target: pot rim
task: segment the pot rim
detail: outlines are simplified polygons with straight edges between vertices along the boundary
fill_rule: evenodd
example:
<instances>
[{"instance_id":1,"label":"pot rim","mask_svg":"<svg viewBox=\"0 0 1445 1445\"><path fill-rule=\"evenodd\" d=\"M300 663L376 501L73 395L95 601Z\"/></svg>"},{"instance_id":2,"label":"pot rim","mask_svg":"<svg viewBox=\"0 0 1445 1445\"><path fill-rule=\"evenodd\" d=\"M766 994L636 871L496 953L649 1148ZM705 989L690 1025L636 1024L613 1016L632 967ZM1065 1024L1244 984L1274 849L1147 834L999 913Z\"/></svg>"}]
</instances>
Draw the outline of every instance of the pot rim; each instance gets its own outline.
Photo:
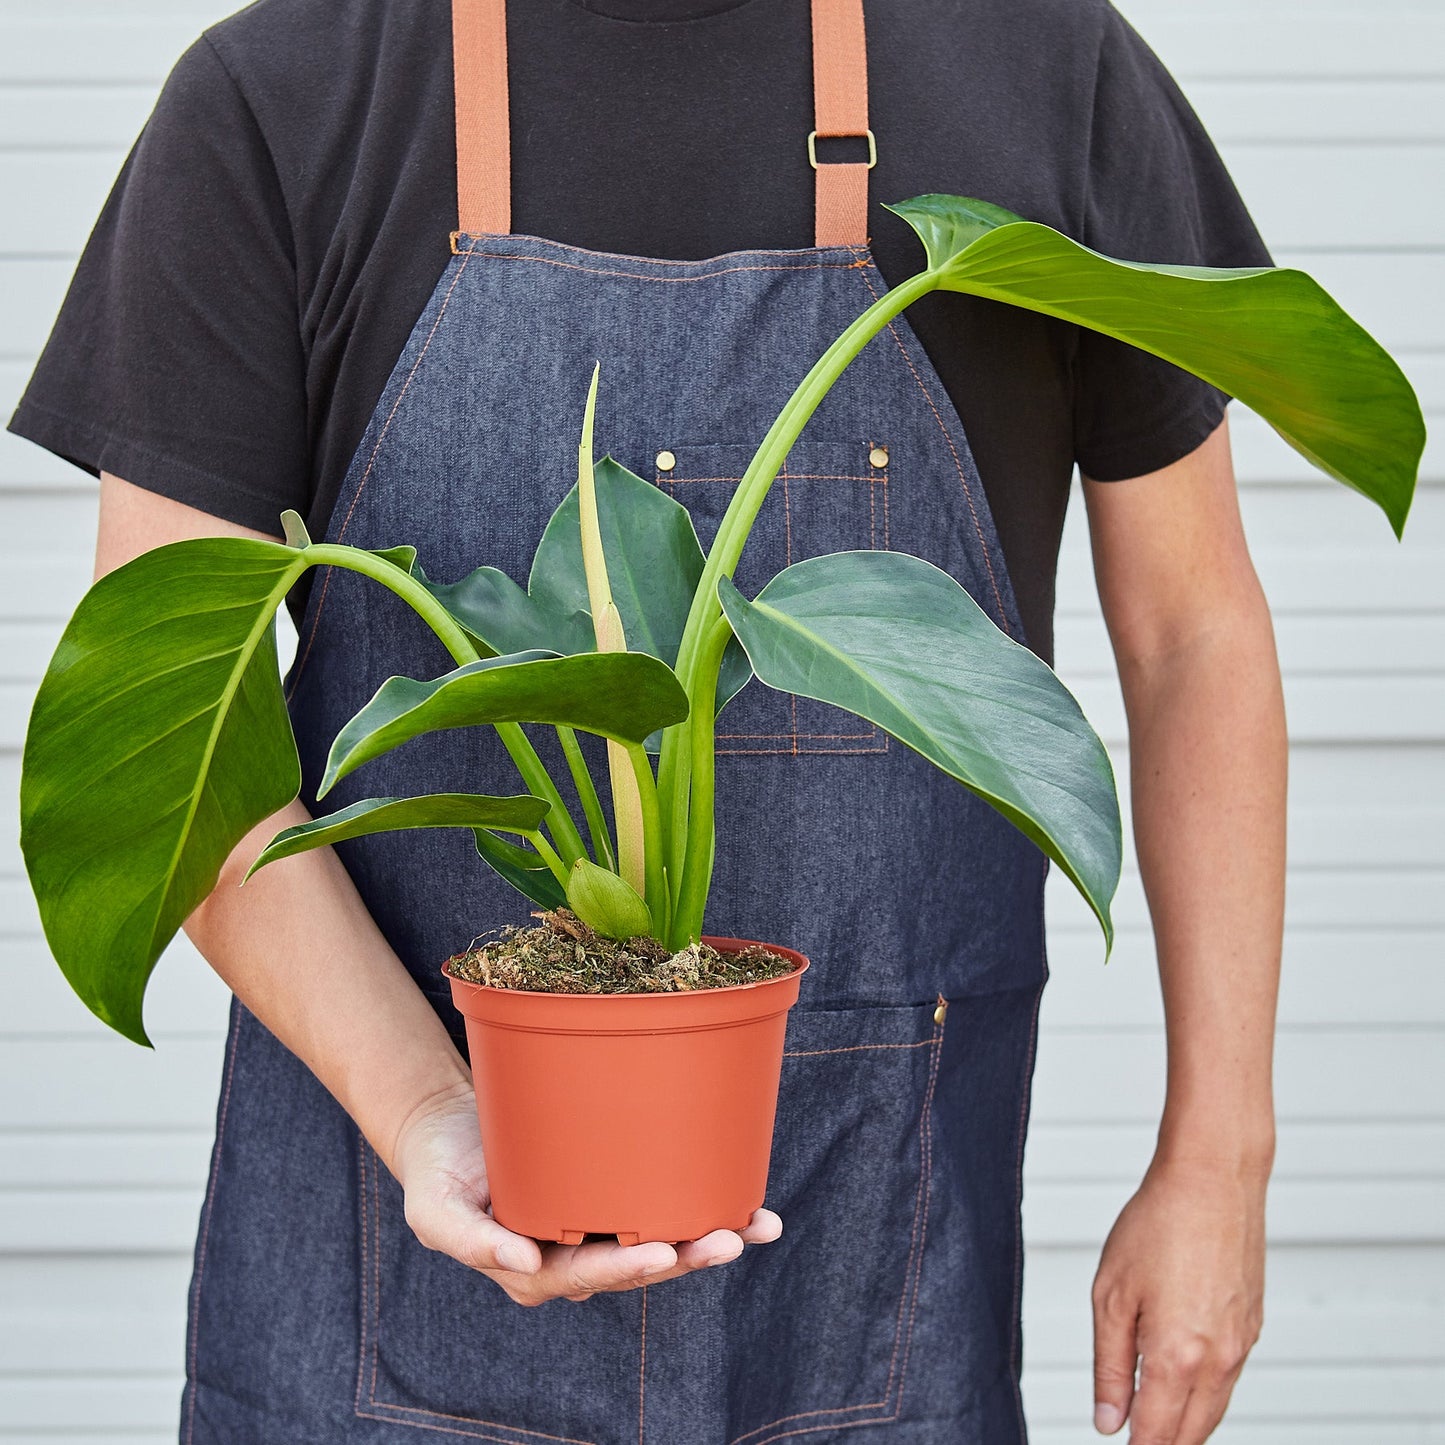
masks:
<instances>
[{"instance_id":1,"label":"pot rim","mask_svg":"<svg viewBox=\"0 0 1445 1445\"><path fill-rule=\"evenodd\" d=\"M747 947L759 946L796 960L795 967L786 974L740 984L685 990L639 992L582 993L504 988L458 977L446 969L444 960L439 970L452 987L459 986L498 996L542 999L603 1001L674 1000L729 995L785 983L796 979L809 968L811 961L797 950L780 945L753 940L704 935L699 939L723 953L736 953Z\"/></svg>"}]
</instances>

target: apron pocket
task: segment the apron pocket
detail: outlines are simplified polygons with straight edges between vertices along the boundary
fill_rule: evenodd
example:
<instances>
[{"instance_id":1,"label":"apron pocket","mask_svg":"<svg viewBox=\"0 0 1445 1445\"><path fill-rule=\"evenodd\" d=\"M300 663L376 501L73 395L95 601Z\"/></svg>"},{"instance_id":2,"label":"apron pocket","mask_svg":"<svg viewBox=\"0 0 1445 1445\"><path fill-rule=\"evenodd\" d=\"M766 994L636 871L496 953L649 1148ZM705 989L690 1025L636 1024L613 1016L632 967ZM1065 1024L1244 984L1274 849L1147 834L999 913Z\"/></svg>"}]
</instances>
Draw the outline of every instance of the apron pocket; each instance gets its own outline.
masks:
<instances>
[{"instance_id":1,"label":"apron pocket","mask_svg":"<svg viewBox=\"0 0 1445 1445\"><path fill-rule=\"evenodd\" d=\"M756 1266L731 1282L729 1332L740 1352L731 1375L741 1388L732 1403L730 1445L761 1445L784 1435L897 1419L907 1379L928 1225L934 1140L931 1113L945 1026L930 1005L792 1011L786 1042L768 1198L785 1222L782 1240L757 1252Z\"/></svg>"},{"instance_id":2,"label":"apron pocket","mask_svg":"<svg viewBox=\"0 0 1445 1445\"><path fill-rule=\"evenodd\" d=\"M889 545L888 465L872 466L873 444L866 438L836 441L812 440L805 435L795 444L761 508L736 572L737 586L751 598L783 568L806 558L838 551L886 549ZM887 734L852 714L826 704L773 691L753 679L726 707L718 722L718 754L849 753L887 752ZM674 463L665 471L654 459L650 473L657 486L687 506L704 549L711 545L719 523L756 448L756 443L680 443L657 455Z\"/></svg>"},{"instance_id":3,"label":"apron pocket","mask_svg":"<svg viewBox=\"0 0 1445 1445\"><path fill-rule=\"evenodd\" d=\"M583 1307L562 1299L529 1309L516 1304L492 1281L443 1254L422 1247L405 1221L402 1189L363 1139L359 1162L361 1250L360 1337L355 1413L361 1417L513 1445L592 1445L614 1439L618 1391L625 1390L628 1407L634 1410L639 1356L641 1300L638 1293L596 1295Z\"/></svg>"}]
</instances>

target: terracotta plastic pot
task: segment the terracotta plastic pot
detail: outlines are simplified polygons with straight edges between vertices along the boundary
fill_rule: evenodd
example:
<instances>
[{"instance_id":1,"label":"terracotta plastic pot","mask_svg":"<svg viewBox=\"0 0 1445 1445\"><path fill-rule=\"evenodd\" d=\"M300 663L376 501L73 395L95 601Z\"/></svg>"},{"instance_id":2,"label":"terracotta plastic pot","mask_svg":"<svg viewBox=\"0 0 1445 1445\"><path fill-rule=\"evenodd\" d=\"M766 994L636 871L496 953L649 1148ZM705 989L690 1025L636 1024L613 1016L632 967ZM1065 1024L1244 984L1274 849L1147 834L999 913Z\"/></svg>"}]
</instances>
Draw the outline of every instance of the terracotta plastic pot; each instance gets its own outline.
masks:
<instances>
[{"instance_id":1,"label":"terracotta plastic pot","mask_svg":"<svg viewBox=\"0 0 1445 1445\"><path fill-rule=\"evenodd\" d=\"M583 995L504 990L448 977L454 1002L465 1019L494 1216L507 1228L534 1238L577 1244L587 1234L616 1235L624 1242L692 1240L718 1228L741 1229L764 1200L788 1008L795 1004L808 959L792 950L766 945L797 963L795 971L776 979L730 987L661 994ZM740 951L749 941L705 938L722 952Z\"/></svg>"}]
</instances>

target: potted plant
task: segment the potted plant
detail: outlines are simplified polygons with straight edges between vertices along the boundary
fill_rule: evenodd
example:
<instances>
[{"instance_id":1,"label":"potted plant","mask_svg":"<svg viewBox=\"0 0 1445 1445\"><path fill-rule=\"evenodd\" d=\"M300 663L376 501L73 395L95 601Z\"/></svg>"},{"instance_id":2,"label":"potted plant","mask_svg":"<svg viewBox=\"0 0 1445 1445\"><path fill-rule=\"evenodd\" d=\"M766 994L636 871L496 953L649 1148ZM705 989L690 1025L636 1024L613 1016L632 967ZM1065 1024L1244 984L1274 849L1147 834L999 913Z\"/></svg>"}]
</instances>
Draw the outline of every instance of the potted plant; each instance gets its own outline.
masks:
<instances>
[{"instance_id":1,"label":"potted plant","mask_svg":"<svg viewBox=\"0 0 1445 1445\"><path fill-rule=\"evenodd\" d=\"M156 959L249 829L296 797L302 778L276 665L273 614L307 568L348 567L387 586L425 619L457 664L440 678L390 678L336 735L317 796L378 755L437 729L495 727L526 791L368 799L276 835L251 870L302 850L385 830L460 826L474 833L479 857L543 911L543 933L579 960L543 981L516 970L515 939L460 953L447 964L453 999L466 1017L496 1217L518 1232L570 1240L589 1232L676 1240L743 1223L762 1200L785 1023L806 959L701 933L713 867L715 730L718 713L748 681L845 708L885 731L992 805L1070 877L1111 941L1110 905L1122 861L1118 804L1107 752L1052 669L1002 632L949 574L903 552L844 552L791 564L749 600L730 581L762 502L809 417L852 358L910 302L936 288L966 291L1091 327L1185 367L1249 404L1315 465L1378 503L1399 535L1412 498L1425 432L1416 396L1392 359L1305 273L1279 268L1220 270L1115 261L989 203L935 194L891 206L922 238L926 268L863 311L816 362L768 429L704 554L685 507L593 447L596 369L583 416L577 482L541 536L527 587L486 565L454 582L428 579L411 545L375 552L311 541L294 512L283 517L286 542L209 538L158 547L98 581L75 611L38 693L27 734L22 779L22 846L50 947L72 985L98 1017L143 1044L142 995ZM554 727L582 826L524 727ZM627 1118L638 1097L666 1103L670 1126L639 1137ZM578 731L604 738L611 821L581 743Z\"/></svg>"}]
</instances>

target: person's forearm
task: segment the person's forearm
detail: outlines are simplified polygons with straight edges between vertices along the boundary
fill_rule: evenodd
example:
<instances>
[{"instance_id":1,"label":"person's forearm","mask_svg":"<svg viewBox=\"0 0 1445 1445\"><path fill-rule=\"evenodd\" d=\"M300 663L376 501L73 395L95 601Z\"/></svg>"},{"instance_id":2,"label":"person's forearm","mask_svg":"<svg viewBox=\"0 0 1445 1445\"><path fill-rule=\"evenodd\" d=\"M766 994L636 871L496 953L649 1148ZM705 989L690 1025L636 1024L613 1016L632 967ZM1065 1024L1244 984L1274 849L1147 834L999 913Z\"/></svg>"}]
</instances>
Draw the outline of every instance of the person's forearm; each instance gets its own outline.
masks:
<instances>
[{"instance_id":1,"label":"person's forearm","mask_svg":"<svg viewBox=\"0 0 1445 1445\"><path fill-rule=\"evenodd\" d=\"M248 1009L315 1073L355 1122L393 1173L395 1144L405 1119L422 1105L451 1090L470 1088L470 1073L433 1009L374 923L334 850L318 849L267 865L239 887L244 872L274 833L310 817L302 805L295 803L255 828L232 853L213 892L185 922L187 935Z\"/></svg>"},{"instance_id":2,"label":"person's forearm","mask_svg":"<svg viewBox=\"0 0 1445 1445\"><path fill-rule=\"evenodd\" d=\"M1272 1054L1283 922L1287 735L1273 631L1262 593L1221 605L1209 629L1149 658L1121 659L1121 676L1129 720L1133 814L1137 855L1153 922L1165 1008L1168 1049L1167 1098L1159 1135L1159 1157L1173 1161L1195 1160L1267 1174L1274 1157Z\"/></svg>"}]
</instances>

